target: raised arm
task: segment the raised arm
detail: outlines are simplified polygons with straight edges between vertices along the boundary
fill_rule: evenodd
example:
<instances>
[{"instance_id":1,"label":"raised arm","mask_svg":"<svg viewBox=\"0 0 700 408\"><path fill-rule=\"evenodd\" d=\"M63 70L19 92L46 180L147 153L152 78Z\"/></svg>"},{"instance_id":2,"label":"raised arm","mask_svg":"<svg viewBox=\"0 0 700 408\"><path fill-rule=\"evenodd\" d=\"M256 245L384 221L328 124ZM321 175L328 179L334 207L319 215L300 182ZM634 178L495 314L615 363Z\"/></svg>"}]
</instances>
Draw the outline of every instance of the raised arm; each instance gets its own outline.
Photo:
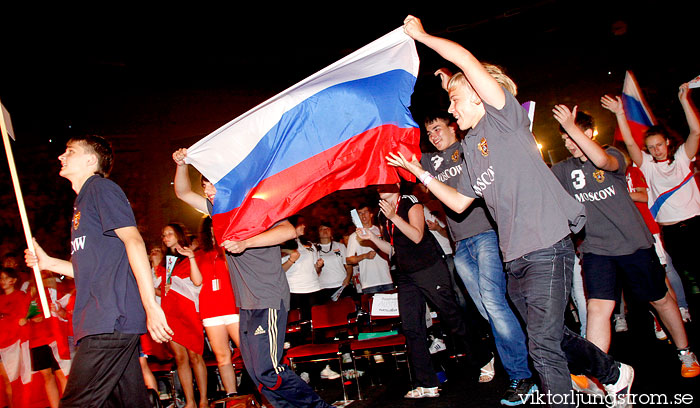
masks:
<instances>
[{"instance_id":1,"label":"raised arm","mask_svg":"<svg viewBox=\"0 0 700 408\"><path fill-rule=\"evenodd\" d=\"M638 167L642 165L643 157L642 150L636 142L633 136L625 115L624 108L621 98L618 96L613 99L611 96L606 95L601 98L601 106L615 114L617 122L619 128L630 158Z\"/></svg>"},{"instance_id":2,"label":"raised arm","mask_svg":"<svg viewBox=\"0 0 700 408\"><path fill-rule=\"evenodd\" d=\"M196 261L194 250L190 247L181 247L177 246L175 249L182 255L188 257L190 264L190 279L195 286L201 286L203 282L203 277Z\"/></svg>"},{"instance_id":3,"label":"raised arm","mask_svg":"<svg viewBox=\"0 0 700 408\"><path fill-rule=\"evenodd\" d=\"M173 333L160 306L156 301L150 265L146 249L145 244L138 230L135 226L129 226L114 230L116 234L124 244L129 262L134 275L142 302L144 308L147 316L147 327L150 334L155 341L160 343L170 341Z\"/></svg>"},{"instance_id":4,"label":"raised arm","mask_svg":"<svg viewBox=\"0 0 700 408\"><path fill-rule=\"evenodd\" d=\"M174 187L175 193L178 198L197 210L203 213L208 214L207 202L205 197L193 191L192 188L189 176L189 165L184 162L187 153L187 149L181 148L174 152L172 156L174 161L176 164L176 171L174 179Z\"/></svg>"},{"instance_id":5,"label":"raised arm","mask_svg":"<svg viewBox=\"0 0 700 408\"><path fill-rule=\"evenodd\" d=\"M458 213L464 212L475 199L465 196L457 191L456 189L445 184L429 176L428 172L422 168L414 154L410 162L399 152L397 154L391 153L386 158L389 165L396 167L401 167L410 172L420 180L422 176L432 178L426 185L430 192L439 200L452 210Z\"/></svg>"},{"instance_id":6,"label":"raised arm","mask_svg":"<svg viewBox=\"0 0 700 408\"><path fill-rule=\"evenodd\" d=\"M689 96L690 92L689 83L685 83L680 86L678 96L685 114L689 129L689 134L685 143L685 150L690 160L697 154L700 143L700 122L697 110Z\"/></svg>"},{"instance_id":7,"label":"raised arm","mask_svg":"<svg viewBox=\"0 0 700 408\"><path fill-rule=\"evenodd\" d=\"M470 52L460 45L450 40L428 34L424 29L420 19L410 15L404 19L404 32L416 41L420 42L432 49L445 59L455 64L464 74L481 99L495 108L500 109L505 105L505 96L501 87L497 82L486 70L479 60L474 57Z\"/></svg>"},{"instance_id":8,"label":"raised arm","mask_svg":"<svg viewBox=\"0 0 700 408\"><path fill-rule=\"evenodd\" d=\"M619 167L619 163L617 159L606 152L600 145L585 134L575 123L577 109L576 105L571 112L565 105L556 105L553 109L554 118L560 123L569 136L577 145L586 156L597 168L609 171L616 171Z\"/></svg>"}]
</instances>

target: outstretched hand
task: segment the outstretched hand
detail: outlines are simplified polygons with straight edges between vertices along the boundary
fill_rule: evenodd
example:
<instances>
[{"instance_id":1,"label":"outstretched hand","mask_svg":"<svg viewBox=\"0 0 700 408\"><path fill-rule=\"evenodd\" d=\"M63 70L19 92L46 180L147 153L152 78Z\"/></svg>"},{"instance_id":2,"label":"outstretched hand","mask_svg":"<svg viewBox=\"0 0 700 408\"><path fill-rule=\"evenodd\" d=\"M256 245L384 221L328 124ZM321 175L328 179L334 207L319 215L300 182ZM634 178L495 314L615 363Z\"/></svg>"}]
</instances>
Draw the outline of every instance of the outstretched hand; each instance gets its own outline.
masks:
<instances>
[{"instance_id":1,"label":"outstretched hand","mask_svg":"<svg viewBox=\"0 0 700 408\"><path fill-rule=\"evenodd\" d=\"M194 256L194 251L192 247L182 247L178 246L174 249L176 249L178 253L189 258L193 258Z\"/></svg>"},{"instance_id":2,"label":"outstretched hand","mask_svg":"<svg viewBox=\"0 0 700 408\"><path fill-rule=\"evenodd\" d=\"M604 95L601 99L601 103L602 107L616 114L624 114L624 107L621 99L618 95L614 99L608 95Z\"/></svg>"},{"instance_id":3,"label":"outstretched hand","mask_svg":"<svg viewBox=\"0 0 700 408\"><path fill-rule=\"evenodd\" d=\"M370 240L374 237L376 237L376 236L373 232L368 229L364 228L359 228L356 230L358 237L362 240ZM373 258L374 256L370 257Z\"/></svg>"},{"instance_id":4,"label":"outstretched hand","mask_svg":"<svg viewBox=\"0 0 700 408\"><path fill-rule=\"evenodd\" d=\"M568 129L572 126L575 126L575 121L577 109L576 105L571 112L566 105L556 105L553 109L553 115L555 119L561 124L564 129Z\"/></svg>"},{"instance_id":5,"label":"outstretched hand","mask_svg":"<svg viewBox=\"0 0 700 408\"><path fill-rule=\"evenodd\" d=\"M413 175L418 176L425 171L421 166L415 155L413 155L411 161L406 159L401 152L393 153L389 152L385 159L387 160L388 164L394 167L400 167L405 169L413 174Z\"/></svg>"},{"instance_id":6,"label":"outstretched hand","mask_svg":"<svg viewBox=\"0 0 700 408\"><path fill-rule=\"evenodd\" d=\"M447 86L450 80L453 75L447 68L439 68L434 74L434 75L439 77L441 81L441 86L443 90L448 91Z\"/></svg>"}]
</instances>

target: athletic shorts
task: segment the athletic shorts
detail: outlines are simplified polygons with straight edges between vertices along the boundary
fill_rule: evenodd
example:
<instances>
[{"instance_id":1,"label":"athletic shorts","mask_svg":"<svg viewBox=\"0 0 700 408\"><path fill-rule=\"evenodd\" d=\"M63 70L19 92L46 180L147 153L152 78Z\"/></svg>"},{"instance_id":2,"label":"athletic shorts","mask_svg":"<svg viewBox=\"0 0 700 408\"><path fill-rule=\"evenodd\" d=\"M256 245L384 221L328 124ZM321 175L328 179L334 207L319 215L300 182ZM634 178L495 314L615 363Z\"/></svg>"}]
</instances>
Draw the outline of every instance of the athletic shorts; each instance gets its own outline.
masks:
<instances>
[{"instance_id":1,"label":"athletic shorts","mask_svg":"<svg viewBox=\"0 0 700 408\"><path fill-rule=\"evenodd\" d=\"M60 369L60 367L53 354L51 347L47 345L36 347L30 349L31 360L32 364L32 371L38 371L50 368L52 371L56 371Z\"/></svg>"},{"instance_id":2,"label":"athletic shorts","mask_svg":"<svg viewBox=\"0 0 700 408\"><path fill-rule=\"evenodd\" d=\"M218 316L210 318L206 318L202 320L203 327L210 327L223 325L227 325L239 322L239 314L232 314L228 315Z\"/></svg>"},{"instance_id":3,"label":"athletic shorts","mask_svg":"<svg viewBox=\"0 0 700 408\"><path fill-rule=\"evenodd\" d=\"M596 299L620 301L621 293L624 288L626 294L633 295L641 301L656 301L662 299L667 294L667 287L665 283L665 270L661 265L653 247L641 249L630 255L612 256L583 253L582 268L586 290L587 299Z\"/></svg>"}]
</instances>

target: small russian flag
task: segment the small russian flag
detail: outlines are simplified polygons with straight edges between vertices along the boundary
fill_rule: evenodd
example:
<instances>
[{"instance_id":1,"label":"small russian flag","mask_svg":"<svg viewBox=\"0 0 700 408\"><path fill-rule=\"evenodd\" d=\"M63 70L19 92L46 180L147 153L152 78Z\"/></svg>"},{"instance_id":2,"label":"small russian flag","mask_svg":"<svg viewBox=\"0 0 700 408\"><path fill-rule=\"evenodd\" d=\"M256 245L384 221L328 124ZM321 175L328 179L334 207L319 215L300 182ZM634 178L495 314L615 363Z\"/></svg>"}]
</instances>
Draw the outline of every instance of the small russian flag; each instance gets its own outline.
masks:
<instances>
[{"instance_id":1,"label":"small russian flag","mask_svg":"<svg viewBox=\"0 0 700 408\"><path fill-rule=\"evenodd\" d=\"M647 129L657 123L646 102L636 79L631 71L626 71L623 87L622 96L622 100L627 121L635 140L640 147L644 147L644 134ZM618 129L615 135L616 140L623 140Z\"/></svg>"}]
</instances>

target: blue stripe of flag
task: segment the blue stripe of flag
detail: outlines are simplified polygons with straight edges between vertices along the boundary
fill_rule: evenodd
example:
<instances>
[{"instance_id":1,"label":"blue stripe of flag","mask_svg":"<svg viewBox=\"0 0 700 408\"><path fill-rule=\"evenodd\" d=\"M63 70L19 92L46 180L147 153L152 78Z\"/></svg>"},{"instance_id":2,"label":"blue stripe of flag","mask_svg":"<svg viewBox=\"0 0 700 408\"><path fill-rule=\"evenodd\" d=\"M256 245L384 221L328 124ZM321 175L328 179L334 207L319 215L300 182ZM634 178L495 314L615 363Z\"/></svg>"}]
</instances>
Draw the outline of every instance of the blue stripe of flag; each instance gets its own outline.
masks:
<instances>
[{"instance_id":1,"label":"blue stripe of flag","mask_svg":"<svg viewBox=\"0 0 700 408\"><path fill-rule=\"evenodd\" d=\"M247 193L265 178L280 172L369 130L384 125L392 124L402 128L418 127L408 111L411 96L416 78L405 70L393 70L374 76L342 83L328 88L308 98L282 116L278 123L267 132L247 157L216 184L217 192L213 214L228 212L240 206ZM401 100L401 104L396 103L397 94Z\"/></svg>"},{"instance_id":2,"label":"blue stripe of flag","mask_svg":"<svg viewBox=\"0 0 700 408\"><path fill-rule=\"evenodd\" d=\"M653 126L651 119L647 114L642 103L638 100L626 94L622 95L623 104L625 112L627 119L632 121L649 127Z\"/></svg>"}]
</instances>

